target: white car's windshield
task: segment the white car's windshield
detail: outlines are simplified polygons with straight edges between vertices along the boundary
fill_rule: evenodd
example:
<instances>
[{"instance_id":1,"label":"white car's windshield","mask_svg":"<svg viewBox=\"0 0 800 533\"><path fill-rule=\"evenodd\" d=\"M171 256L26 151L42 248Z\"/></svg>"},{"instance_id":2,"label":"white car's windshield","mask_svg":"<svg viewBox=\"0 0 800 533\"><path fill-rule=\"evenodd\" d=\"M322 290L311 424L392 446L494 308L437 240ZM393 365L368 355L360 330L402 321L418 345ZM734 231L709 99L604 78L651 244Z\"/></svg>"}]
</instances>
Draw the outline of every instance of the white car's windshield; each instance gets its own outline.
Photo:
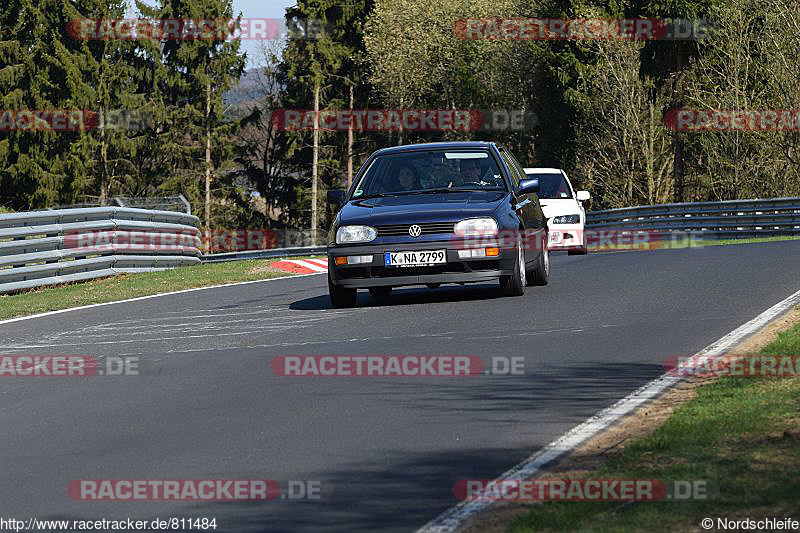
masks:
<instances>
[{"instance_id":1,"label":"white car's windshield","mask_svg":"<svg viewBox=\"0 0 800 533\"><path fill-rule=\"evenodd\" d=\"M539 199L569 199L573 197L569 185L561 174L547 173L529 173L525 175L530 179L539 178L540 188L538 194Z\"/></svg>"},{"instance_id":2,"label":"white car's windshield","mask_svg":"<svg viewBox=\"0 0 800 533\"><path fill-rule=\"evenodd\" d=\"M487 151L462 151L434 150L436 151L412 152L381 156L375 159L358 184L353 194L353 198L388 195L415 194L470 190L506 190L506 186L496 162Z\"/></svg>"}]
</instances>

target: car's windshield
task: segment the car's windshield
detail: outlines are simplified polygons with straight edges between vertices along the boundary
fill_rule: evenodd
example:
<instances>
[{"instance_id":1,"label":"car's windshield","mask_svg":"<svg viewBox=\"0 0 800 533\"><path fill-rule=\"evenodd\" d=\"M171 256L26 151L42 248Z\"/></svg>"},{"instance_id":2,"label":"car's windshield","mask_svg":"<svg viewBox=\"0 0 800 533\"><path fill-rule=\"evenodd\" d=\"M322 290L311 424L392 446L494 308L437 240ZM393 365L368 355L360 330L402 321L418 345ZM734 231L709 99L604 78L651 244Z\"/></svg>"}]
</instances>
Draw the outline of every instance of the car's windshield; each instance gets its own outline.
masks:
<instances>
[{"instance_id":1,"label":"car's windshield","mask_svg":"<svg viewBox=\"0 0 800 533\"><path fill-rule=\"evenodd\" d=\"M568 199L572 198L572 193L568 184L561 174L549 173L526 173L526 177L530 179L538 178L540 186L538 194L539 199Z\"/></svg>"},{"instance_id":2,"label":"car's windshield","mask_svg":"<svg viewBox=\"0 0 800 533\"><path fill-rule=\"evenodd\" d=\"M480 150L465 151L433 150L412 152L380 156L374 160L359 182L353 194L353 198L386 195L417 194L470 190L506 190L506 186L497 164L488 151Z\"/></svg>"}]
</instances>

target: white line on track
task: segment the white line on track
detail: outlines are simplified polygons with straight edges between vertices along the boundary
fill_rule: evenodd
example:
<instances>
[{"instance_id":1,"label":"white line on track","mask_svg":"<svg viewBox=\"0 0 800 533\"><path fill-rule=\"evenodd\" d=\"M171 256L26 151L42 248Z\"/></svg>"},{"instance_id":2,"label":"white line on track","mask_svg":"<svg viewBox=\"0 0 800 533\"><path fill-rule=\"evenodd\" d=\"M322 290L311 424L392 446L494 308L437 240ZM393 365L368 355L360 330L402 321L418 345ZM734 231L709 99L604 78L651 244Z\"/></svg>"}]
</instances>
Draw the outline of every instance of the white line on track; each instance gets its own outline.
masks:
<instances>
[{"instance_id":1,"label":"white line on track","mask_svg":"<svg viewBox=\"0 0 800 533\"><path fill-rule=\"evenodd\" d=\"M296 260L287 260L283 262L285 262L294 264L301 267L307 268L315 272L327 272L328 268L327 263L323 264L310 260L298 259Z\"/></svg>"},{"instance_id":2,"label":"white line on track","mask_svg":"<svg viewBox=\"0 0 800 533\"><path fill-rule=\"evenodd\" d=\"M608 408L599 412L509 470L497 477L498 480L530 479L544 466L581 445L642 405L656 398L685 378L665 373L627 396ZM760 314L703 349L695 355L721 355L760 329L779 316L800 303L800 290ZM417 533L439 533L456 531L466 524L468 520L491 506L492 501L464 501L447 510L417 530Z\"/></svg>"},{"instance_id":3,"label":"white line on track","mask_svg":"<svg viewBox=\"0 0 800 533\"><path fill-rule=\"evenodd\" d=\"M328 262L327 259L308 258L310 259L305 259L304 261L315 264L327 270L328 266Z\"/></svg>"},{"instance_id":4,"label":"white line on track","mask_svg":"<svg viewBox=\"0 0 800 533\"><path fill-rule=\"evenodd\" d=\"M237 286L296 278L319 275L322 272L316 272L311 274L293 275L267 279L233 283L188 289L139 297L111 302L100 303L47 312L37 314L28 316L13 318L4 320L0 320L0 325L21 321L34 319L70 312L98 307L132 302L167 296L175 295L205 290Z\"/></svg>"}]
</instances>

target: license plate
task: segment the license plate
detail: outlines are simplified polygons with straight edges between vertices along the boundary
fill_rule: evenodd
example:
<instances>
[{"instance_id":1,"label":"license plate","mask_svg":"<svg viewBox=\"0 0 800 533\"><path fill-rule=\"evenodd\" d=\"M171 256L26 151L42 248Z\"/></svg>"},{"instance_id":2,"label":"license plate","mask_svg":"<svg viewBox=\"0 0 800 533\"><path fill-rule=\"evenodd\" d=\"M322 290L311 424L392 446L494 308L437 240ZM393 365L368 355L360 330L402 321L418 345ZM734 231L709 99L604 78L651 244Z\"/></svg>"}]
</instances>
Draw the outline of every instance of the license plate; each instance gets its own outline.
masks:
<instances>
[{"instance_id":1,"label":"license plate","mask_svg":"<svg viewBox=\"0 0 800 533\"><path fill-rule=\"evenodd\" d=\"M559 242L561 239L561 232L557 231L551 231L549 234L549 241L552 242Z\"/></svg>"},{"instance_id":2,"label":"license plate","mask_svg":"<svg viewBox=\"0 0 800 533\"><path fill-rule=\"evenodd\" d=\"M402 267L425 266L439 264L443 264L447 262L446 254L446 250L435 250L433 251L419 251L385 252L385 266L390 267Z\"/></svg>"}]
</instances>

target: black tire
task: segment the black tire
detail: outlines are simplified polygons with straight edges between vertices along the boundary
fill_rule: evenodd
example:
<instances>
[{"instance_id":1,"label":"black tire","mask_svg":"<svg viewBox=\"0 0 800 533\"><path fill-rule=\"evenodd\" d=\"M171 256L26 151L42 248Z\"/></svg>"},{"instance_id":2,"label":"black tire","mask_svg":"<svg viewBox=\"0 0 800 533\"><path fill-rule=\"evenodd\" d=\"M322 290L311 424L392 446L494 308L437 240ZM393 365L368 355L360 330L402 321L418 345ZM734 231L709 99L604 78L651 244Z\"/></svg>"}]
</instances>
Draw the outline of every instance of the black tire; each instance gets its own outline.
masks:
<instances>
[{"instance_id":1,"label":"black tire","mask_svg":"<svg viewBox=\"0 0 800 533\"><path fill-rule=\"evenodd\" d=\"M441 285L441 283L430 283L425 285L430 289L436 289L440 287Z\"/></svg>"},{"instance_id":2,"label":"black tire","mask_svg":"<svg viewBox=\"0 0 800 533\"><path fill-rule=\"evenodd\" d=\"M586 239L585 230L583 233L582 243L582 247L576 250L570 250L568 251L568 255L587 255L588 253L588 249L586 243Z\"/></svg>"},{"instance_id":3,"label":"black tire","mask_svg":"<svg viewBox=\"0 0 800 533\"><path fill-rule=\"evenodd\" d=\"M369 288L369 292L373 297L380 298L386 298L391 294L392 290L392 286L382 286L378 287L373 287Z\"/></svg>"},{"instance_id":4,"label":"black tire","mask_svg":"<svg viewBox=\"0 0 800 533\"><path fill-rule=\"evenodd\" d=\"M523 296L525 289L527 274L525 270L523 243L518 238L517 253L517 259L515 262L513 274L510 276L501 276L500 281L501 292L508 296Z\"/></svg>"},{"instance_id":5,"label":"black tire","mask_svg":"<svg viewBox=\"0 0 800 533\"><path fill-rule=\"evenodd\" d=\"M536 266L527 276L529 286L543 286L548 284L549 280L549 251L544 249L537 261Z\"/></svg>"},{"instance_id":6,"label":"black tire","mask_svg":"<svg viewBox=\"0 0 800 533\"><path fill-rule=\"evenodd\" d=\"M329 273L328 280L329 294L332 306L336 308L345 308L352 307L356 304L357 296L357 289L338 287L333 285Z\"/></svg>"}]
</instances>

